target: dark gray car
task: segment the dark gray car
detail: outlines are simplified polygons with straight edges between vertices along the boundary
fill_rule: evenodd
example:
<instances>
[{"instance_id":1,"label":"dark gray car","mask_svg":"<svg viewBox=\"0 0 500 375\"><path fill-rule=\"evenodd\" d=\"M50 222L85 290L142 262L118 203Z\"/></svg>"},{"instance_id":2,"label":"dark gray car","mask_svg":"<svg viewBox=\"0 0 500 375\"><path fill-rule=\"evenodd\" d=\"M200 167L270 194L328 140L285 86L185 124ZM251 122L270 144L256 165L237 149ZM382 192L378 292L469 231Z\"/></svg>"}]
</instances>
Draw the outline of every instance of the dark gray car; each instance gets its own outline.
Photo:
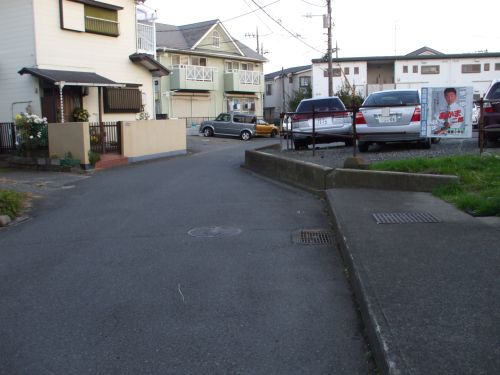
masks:
<instances>
[{"instance_id":1,"label":"dark gray car","mask_svg":"<svg viewBox=\"0 0 500 375\"><path fill-rule=\"evenodd\" d=\"M237 113L221 113L215 120L203 121L200 126L199 132L203 134L206 138L215 135L237 136L246 141L252 138L256 133L256 116L247 114Z\"/></svg>"}]
</instances>

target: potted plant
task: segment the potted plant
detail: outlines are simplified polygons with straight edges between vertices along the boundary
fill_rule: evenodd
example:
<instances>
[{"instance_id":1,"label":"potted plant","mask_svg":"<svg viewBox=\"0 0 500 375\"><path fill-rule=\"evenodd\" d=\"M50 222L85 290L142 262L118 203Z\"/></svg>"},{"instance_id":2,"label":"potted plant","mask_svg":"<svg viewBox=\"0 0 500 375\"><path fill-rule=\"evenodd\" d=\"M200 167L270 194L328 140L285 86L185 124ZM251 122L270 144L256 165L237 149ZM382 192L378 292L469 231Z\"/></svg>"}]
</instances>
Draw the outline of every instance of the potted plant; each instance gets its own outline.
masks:
<instances>
[{"instance_id":1,"label":"potted plant","mask_svg":"<svg viewBox=\"0 0 500 375\"><path fill-rule=\"evenodd\" d=\"M73 117L74 121L79 122L88 122L89 118L89 113L86 109L80 108L75 108L73 112Z\"/></svg>"}]
</instances>

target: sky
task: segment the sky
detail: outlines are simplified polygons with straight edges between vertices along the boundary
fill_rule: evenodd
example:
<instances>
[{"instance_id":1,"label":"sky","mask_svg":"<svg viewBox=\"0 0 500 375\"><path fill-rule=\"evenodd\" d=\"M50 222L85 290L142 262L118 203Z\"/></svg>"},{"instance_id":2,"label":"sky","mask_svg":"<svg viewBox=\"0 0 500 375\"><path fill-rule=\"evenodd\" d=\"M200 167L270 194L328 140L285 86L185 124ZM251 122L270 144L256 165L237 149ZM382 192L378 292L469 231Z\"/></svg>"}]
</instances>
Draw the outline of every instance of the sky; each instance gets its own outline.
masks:
<instances>
[{"instance_id":1,"label":"sky","mask_svg":"<svg viewBox=\"0 0 500 375\"><path fill-rule=\"evenodd\" d=\"M458 53L470 53L479 51L500 52L500 0L485 0L472 2L441 0L421 0L417 1L391 0L332 0L332 45L338 47L338 57L390 56L407 54L420 48L426 46L447 54ZM264 57L269 60L264 66L265 74L292 67L311 64L311 60L322 57L327 52L327 29L323 27L323 15L327 13L326 0L235 0L187 1L147 0L145 5L157 11L158 22L174 25L182 25L216 19L221 21L231 36L254 49L258 48L255 34L259 34L260 49L264 49Z\"/></svg>"}]
</instances>

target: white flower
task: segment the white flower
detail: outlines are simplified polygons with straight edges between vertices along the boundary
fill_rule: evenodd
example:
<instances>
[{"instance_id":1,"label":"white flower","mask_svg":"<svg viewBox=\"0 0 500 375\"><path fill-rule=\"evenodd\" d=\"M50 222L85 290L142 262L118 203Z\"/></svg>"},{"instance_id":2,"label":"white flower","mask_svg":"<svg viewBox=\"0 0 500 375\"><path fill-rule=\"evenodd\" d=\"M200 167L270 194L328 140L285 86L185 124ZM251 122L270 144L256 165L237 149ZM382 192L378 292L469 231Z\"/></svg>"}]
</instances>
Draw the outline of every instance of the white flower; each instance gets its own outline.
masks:
<instances>
[{"instance_id":1,"label":"white flower","mask_svg":"<svg viewBox=\"0 0 500 375\"><path fill-rule=\"evenodd\" d=\"M33 139L34 138L31 134L29 137L29 139Z\"/></svg>"}]
</instances>

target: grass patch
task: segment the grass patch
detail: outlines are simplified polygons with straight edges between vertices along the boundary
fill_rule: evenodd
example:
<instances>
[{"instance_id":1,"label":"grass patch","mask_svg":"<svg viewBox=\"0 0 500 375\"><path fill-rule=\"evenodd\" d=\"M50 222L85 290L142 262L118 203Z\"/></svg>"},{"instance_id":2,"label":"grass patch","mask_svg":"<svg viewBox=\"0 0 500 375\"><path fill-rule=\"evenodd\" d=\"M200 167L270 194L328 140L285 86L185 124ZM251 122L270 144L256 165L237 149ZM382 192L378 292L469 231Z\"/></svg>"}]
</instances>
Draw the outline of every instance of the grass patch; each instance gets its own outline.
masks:
<instances>
[{"instance_id":1,"label":"grass patch","mask_svg":"<svg viewBox=\"0 0 500 375\"><path fill-rule=\"evenodd\" d=\"M444 174L459 176L459 183L441 187L434 190L433 194L455 205L460 209L481 216L500 216L500 155L461 155L455 156L432 158L419 158L404 160L388 161L371 164L370 169L375 170L397 171L415 173Z\"/></svg>"},{"instance_id":2,"label":"grass patch","mask_svg":"<svg viewBox=\"0 0 500 375\"><path fill-rule=\"evenodd\" d=\"M20 214L24 208L25 202L27 198L27 194L9 190L0 190L0 215L8 215L12 219Z\"/></svg>"}]
</instances>

